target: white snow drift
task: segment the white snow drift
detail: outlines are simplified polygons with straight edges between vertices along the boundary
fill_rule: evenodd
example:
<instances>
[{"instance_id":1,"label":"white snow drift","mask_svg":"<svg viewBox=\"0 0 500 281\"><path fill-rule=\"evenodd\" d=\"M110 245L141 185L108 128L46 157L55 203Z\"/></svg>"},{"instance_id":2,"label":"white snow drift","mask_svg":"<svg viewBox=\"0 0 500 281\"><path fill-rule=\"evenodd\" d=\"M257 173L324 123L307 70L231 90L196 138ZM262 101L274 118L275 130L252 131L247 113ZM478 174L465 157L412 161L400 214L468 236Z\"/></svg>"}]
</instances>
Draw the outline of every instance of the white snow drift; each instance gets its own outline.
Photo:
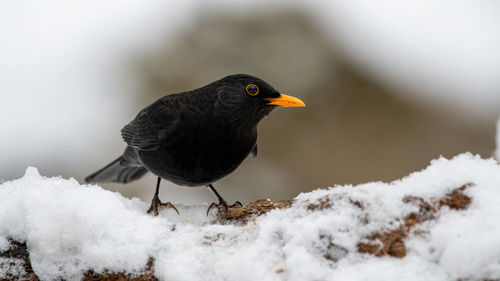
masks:
<instances>
[{"instance_id":1,"label":"white snow drift","mask_svg":"<svg viewBox=\"0 0 500 281\"><path fill-rule=\"evenodd\" d=\"M450 160L442 158L433 161L429 167L400 180L389 183L376 182L354 186L340 186L299 195L292 208L273 211L245 225L224 225L209 223L214 218L205 216L206 206L184 206L177 204L182 216L178 216L171 210L165 210L158 218L145 215L147 204L136 199L131 200L96 186L81 185L73 179L51 178L40 176L35 168L28 168L24 177L0 185L0 251L9 248L7 238L27 242L34 271L43 280L64 279L77 281L87 269L139 272L150 257L155 257L155 275L161 280L419 280L500 279L500 167L494 159L485 160L470 154L462 154ZM394 229L405 215L418 211L418 205L404 203L403 198L408 195L417 196L427 199L440 197L467 183L474 183L464 193L473 199L467 209L459 211L446 207L439 210L435 218L417 226L420 235L411 235L405 241L407 252L405 258L379 257L357 252L357 242L376 231ZM309 210L308 205L326 196L334 205L322 210ZM320 237L329 237L336 247L329 247ZM360 202L364 208L355 207L352 201Z\"/></svg>"},{"instance_id":2,"label":"white snow drift","mask_svg":"<svg viewBox=\"0 0 500 281\"><path fill-rule=\"evenodd\" d=\"M494 156L499 162L500 160L500 117L499 117L497 122L496 131L496 151L494 152Z\"/></svg>"}]
</instances>

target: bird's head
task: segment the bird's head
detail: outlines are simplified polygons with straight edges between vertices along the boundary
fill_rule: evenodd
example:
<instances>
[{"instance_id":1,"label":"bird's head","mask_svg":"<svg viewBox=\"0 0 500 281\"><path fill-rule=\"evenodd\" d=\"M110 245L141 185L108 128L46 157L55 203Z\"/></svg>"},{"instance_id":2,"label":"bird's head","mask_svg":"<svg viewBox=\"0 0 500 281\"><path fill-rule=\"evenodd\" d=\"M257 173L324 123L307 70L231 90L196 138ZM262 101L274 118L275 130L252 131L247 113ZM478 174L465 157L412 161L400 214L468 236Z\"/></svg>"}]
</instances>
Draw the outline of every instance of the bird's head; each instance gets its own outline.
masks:
<instances>
[{"instance_id":1,"label":"bird's head","mask_svg":"<svg viewBox=\"0 0 500 281\"><path fill-rule=\"evenodd\" d=\"M283 94L276 90L269 84L261 79L251 75L245 74L231 75L219 80L220 84L219 91L220 98L226 106L230 107L234 110L239 111L241 116L245 116L258 122L261 119L275 108L279 106L286 107L305 107L305 103L297 98Z\"/></svg>"}]
</instances>

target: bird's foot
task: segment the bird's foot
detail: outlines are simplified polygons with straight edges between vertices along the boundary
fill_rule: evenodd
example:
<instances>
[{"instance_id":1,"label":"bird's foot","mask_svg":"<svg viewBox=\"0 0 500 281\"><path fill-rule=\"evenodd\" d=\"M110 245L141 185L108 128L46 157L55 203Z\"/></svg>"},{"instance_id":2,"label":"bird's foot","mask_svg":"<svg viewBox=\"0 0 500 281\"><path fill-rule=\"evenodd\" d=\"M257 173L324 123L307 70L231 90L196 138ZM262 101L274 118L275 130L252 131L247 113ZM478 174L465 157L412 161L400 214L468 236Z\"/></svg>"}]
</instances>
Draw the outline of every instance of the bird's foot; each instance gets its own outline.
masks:
<instances>
[{"instance_id":1,"label":"bird's foot","mask_svg":"<svg viewBox=\"0 0 500 281\"><path fill-rule=\"evenodd\" d=\"M153 198L151 205L147 212L148 214L152 214L154 216L158 216L160 210L168 208L173 209L178 213L176 214L180 215L180 214L176 207L170 202L162 203L158 197Z\"/></svg>"},{"instance_id":2,"label":"bird's foot","mask_svg":"<svg viewBox=\"0 0 500 281\"><path fill-rule=\"evenodd\" d=\"M240 201L236 201L235 203L228 207L232 209L233 208L239 208L243 207L242 203Z\"/></svg>"},{"instance_id":3,"label":"bird's foot","mask_svg":"<svg viewBox=\"0 0 500 281\"><path fill-rule=\"evenodd\" d=\"M241 202L237 201L233 204L229 206L228 206L226 201L221 201L217 204L214 202L208 207L207 212L207 217L211 210L215 208L219 210L219 215L226 215L229 209L237 208L241 208L243 206Z\"/></svg>"}]
</instances>

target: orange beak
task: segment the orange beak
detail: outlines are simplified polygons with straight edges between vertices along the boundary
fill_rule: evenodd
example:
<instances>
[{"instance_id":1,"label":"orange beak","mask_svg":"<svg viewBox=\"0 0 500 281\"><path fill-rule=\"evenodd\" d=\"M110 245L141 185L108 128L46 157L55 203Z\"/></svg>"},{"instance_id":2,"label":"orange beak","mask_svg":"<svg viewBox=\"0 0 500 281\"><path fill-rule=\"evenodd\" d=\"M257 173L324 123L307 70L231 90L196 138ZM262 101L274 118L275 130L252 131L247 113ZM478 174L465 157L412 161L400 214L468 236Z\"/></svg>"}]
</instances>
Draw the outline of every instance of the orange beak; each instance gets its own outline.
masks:
<instances>
[{"instance_id":1,"label":"orange beak","mask_svg":"<svg viewBox=\"0 0 500 281\"><path fill-rule=\"evenodd\" d=\"M304 107L306 106L304 102L297 98L290 96L282 94L279 97L275 98L267 98L266 100L268 101L267 105L274 105L286 107Z\"/></svg>"}]
</instances>

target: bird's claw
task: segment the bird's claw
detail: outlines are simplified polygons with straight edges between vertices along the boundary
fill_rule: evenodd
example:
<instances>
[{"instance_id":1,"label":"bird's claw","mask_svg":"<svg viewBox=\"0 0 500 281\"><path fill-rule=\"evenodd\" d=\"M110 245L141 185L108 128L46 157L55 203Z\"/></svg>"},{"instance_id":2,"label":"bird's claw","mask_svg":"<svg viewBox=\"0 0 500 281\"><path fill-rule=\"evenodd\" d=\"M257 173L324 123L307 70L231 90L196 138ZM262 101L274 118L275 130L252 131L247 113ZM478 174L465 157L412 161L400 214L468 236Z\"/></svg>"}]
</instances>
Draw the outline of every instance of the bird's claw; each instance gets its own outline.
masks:
<instances>
[{"instance_id":1,"label":"bird's claw","mask_svg":"<svg viewBox=\"0 0 500 281\"><path fill-rule=\"evenodd\" d=\"M209 213L214 208L219 210L219 214L227 214L228 210L231 209L236 208L240 208L243 206L241 202L237 201L233 204L230 206L227 205L227 202L223 201L219 202L219 204L214 203L214 202L208 207L207 212L207 217Z\"/></svg>"},{"instance_id":2,"label":"bird's claw","mask_svg":"<svg viewBox=\"0 0 500 281\"><path fill-rule=\"evenodd\" d=\"M228 207L232 209L233 208L239 208L243 207L242 203L240 201L236 201L235 203Z\"/></svg>"},{"instance_id":3,"label":"bird's claw","mask_svg":"<svg viewBox=\"0 0 500 281\"><path fill-rule=\"evenodd\" d=\"M179 216L180 214L177 208L170 202L165 202L167 203L160 203L159 207L157 207L161 210L162 209L171 208L169 209L174 209Z\"/></svg>"},{"instance_id":4,"label":"bird's claw","mask_svg":"<svg viewBox=\"0 0 500 281\"><path fill-rule=\"evenodd\" d=\"M224 201L222 201L217 204L214 202L208 207L207 212L207 217L211 209L215 209L214 208L219 210L219 212L223 212L226 213L228 209L228 206L226 202Z\"/></svg>"},{"instance_id":5,"label":"bird's claw","mask_svg":"<svg viewBox=\"0 0 500 281\"><path fill-rule=\"evenodd\" d=\"M211 209L216 208L218 208L218 206L214 201L208 208L206 213L207 217Z\"/></svg>"},{"instance_id":6,"label":"bird's claw","mask_svg":"<svg viewBox=\"0 0 500 281\"><path fill-rule=\"evenodd\" d=\"M154 216L158 216L160 210L168 208L173 209L174 209L179 216L180 214L177 208L170 202L163 203L158 199L160 198L154 198L151 203L151 205L147 212L148 214L152 214Z\"/></svg>"}]
</instances>

